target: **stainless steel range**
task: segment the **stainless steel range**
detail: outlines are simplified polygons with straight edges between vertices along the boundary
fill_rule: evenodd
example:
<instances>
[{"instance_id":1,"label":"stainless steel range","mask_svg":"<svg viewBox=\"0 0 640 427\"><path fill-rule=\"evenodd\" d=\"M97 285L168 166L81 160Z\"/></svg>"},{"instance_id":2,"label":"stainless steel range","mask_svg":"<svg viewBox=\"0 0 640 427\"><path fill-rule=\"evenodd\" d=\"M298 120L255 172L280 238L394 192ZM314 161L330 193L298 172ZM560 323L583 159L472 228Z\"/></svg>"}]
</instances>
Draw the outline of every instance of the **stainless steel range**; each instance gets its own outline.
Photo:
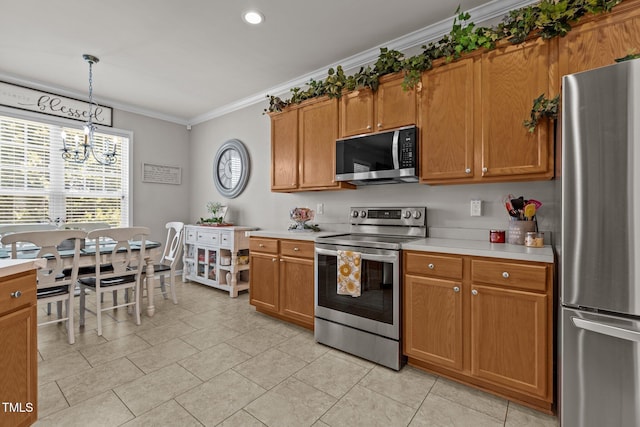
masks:
<instances>
[{"instance_id":1,"label":"stainless steel range","mask_svg":"<svg viewBox=\"0 0 640 427\"><path fill-rule=\"evenodd\" d=\"M401 339L402 274L401 243L426 237L426 207L387 208L355 207L350 209L350 233L316 238L315 243L315 337L316 341L397 370L403 366Z\"/></svg>"}]
</instances>

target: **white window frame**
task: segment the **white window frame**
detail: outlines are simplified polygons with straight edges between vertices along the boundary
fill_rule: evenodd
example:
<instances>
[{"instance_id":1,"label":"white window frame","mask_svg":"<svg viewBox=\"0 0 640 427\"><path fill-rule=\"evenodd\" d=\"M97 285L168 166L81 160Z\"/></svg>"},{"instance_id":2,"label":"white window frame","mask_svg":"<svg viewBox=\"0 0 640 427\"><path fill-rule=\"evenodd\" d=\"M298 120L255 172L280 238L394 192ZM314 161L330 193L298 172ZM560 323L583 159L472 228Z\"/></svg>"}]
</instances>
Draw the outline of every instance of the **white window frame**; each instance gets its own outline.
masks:
<instances>
[{"instance_id":1,"label":"white window frame","mask_svg":"<svg viewBox=\"0 0 640 427\"><path fill-rule=\"evenodd\" d=\"M122 206L123 214L125 210L126 212L129 225L133 223L133 205L132 201L133 193L133 132L128 130L120 129L112 127L106 127L98 126L96 132L110 135L123 137L128 139L128 148L127 159L123 160L127 162L127 170L122 172L129 174L126 178L128 199L124 200ZM57 126L79 129L83 129L83 122L39 114L27 111L17 110L2 106L0 106L0 115L30 121ZM61 152L52 147L53 152L50 159L57 161L64 162L61 156ZM49 210L55 209L55 204L64 205L64 203L60 204L55 202L55 192L50 192L51 196ZM86 162L96 162L91 155ZM73 193L66 193L68 195Z\"/></svg>"}]
</instances>

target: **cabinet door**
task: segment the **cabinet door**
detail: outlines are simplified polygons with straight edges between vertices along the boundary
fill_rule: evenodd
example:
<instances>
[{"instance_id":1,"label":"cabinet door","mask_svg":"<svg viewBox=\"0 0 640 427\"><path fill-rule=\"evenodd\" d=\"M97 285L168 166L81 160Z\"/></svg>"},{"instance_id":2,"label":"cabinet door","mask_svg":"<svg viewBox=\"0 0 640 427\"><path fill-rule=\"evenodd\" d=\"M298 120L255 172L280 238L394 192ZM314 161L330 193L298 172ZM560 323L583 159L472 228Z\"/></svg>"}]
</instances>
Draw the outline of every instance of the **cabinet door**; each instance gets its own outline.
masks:
<instances>
[{"instance_id":1,"label":"cabinet door","mask_svg":"<svg viewBox=\"0 0 640 427\"><path fill-rule=\"evenodd\" d=\"M548 295L476 285L472 285L471 302L471 373L476 377L542 398L547 399L551 397L550 371L551 365L550 342L552 331L548 327Z\"/></svg>"},{"instance_id":2,"label":"cabinet door","mask_svg":"<svg viewBox=\"0 0 640 427\"><path fill-rule=\"evenodd\" d=\"M279 307L278 301L279 295L279 265L277 255L257 253L252 252L250 255L251 272L250 277L250 304L262 309L278 313Z\"/></svg>"},{"instance_id":3,"label":"cabinet door","mask_svg":"<svg viewBox=\"0 0 640 427\"><path fill-rule=\"evenodd\" d=\"M35 305L30 305L6 315L0 316L0 358L3 372L0 376L0 397L2 402L7 402L13 405L20 405L20 407L14 407L15 411L5 407L0 417L2 425L13 426L29 426L37 420L37 337L36 324L37 314ZM32 286L35 288L35 282Z\"/></svg>"},{"instance_id":4,"label":"cabinet door","mask_svg":"<svg viewBox=\"0 0 640 427\"><path fill-rule=\"evenodd\" d=\"M296 189L298 180L298 110L294 109L271 116L271 189L274 191Z\"/></svg>"},{"instance_id":5,"label":"cabinet door","mask_svg":"<svg viewBox=\"0 0 640 427\"><path fill-rule=\"evenodd\" d=\"M406 275L404 286L404 353L409 356L445 367L462 370L462 347L463 343L462 330L462 299L460 290L462 286L460 282L430 278L420 276Z\"/></svg>"},{"instance_id":6,"label":"cabinet door","mask_svg":"<svg viewBox=\"0 0 640 427\"><path fill-rule=\"evenodd\" d=\"M372 90L363 88L346 93L341 97L340 112L340 137L345 137L373 132L374 110L374 96Z\"/></svg>"},{"instance_id":7,"label":"cabinet door","mask_svg":"<svg viewBox=\"0 0 640 427\"><path fill-rule=\"evenodd\" d=\"M419 99L419 116L421 125L420 136L420 177L422 182L428 183L451 179L471 179L474 175L474 91L476 74L473 69L480 63L477 58L469 58L422 73L422 88Z\"/></svg>"},{"instance_id":8,"label":"cabinet door","mask_svg":"<svg viewBox=\"0 0 640 427\"><path fill-rule=\"evenodd\" d=\"M308 259L288 257L281 257L280 262L281 296L280 304L281 314L297 320L305 324L310 327L313 327L314 321L314 276L313 259Z\"/></svg>"},{"instance_id":9,"label":"cabinet door","mask_svg":"<svg viewBox=\"0 0 640 427\"><path fill-rule=\"evenodd\" d=\"M338 136L338 108L337 99L329 99L300 108L299 113L299 139L300 169L299 188L333 187L337 186L335 179L335 142Z\"/></svg>"},{"instance_id":10,"label":"cabinet door","mask_svg":"<svg viewBox=\"0 0 640 427\"><path fill-rule=\"evenodd\" d=\"M557 42L537 39L518 45L511 45L488 52L482 56L481 78L482 82L482 144L480 153L481 161L481 172L483 177L512 177L528 175L551 178L553 173L550 156L552 139L552 128L548 120L541 120L532 134L523 125L523 121L529 118L534 99L543 94L549 97L555 96L551 91L549 75L555 63L552 59L552 44Z\"/></svg>"},{"instance_id":11,"label":"cabinet door","mask_svg":"<svg viewBox=\"0 0 640 427\"><path fill-rule=\"evenodd\" d=\"M565 37L559 38L559 60L560 76L570 74L608 65L613 64L615 59L623 57L630 53L637 53L640 46L640 8L633 2L625 3L617 6L612 13L604 15L598 15L597 18L575 27Z\"/></svg>"},{"instance_id":12,"label":"cabinet door","mask_svg":"<svg viewBox=\"0 0 640 427\"><path fill-rule=\"evenodd\" d=\"M404 90L402 86L403 80L403 75L398 76L394 76L387 81L383 78L376 93L376 115L377 121L375 126L377 131L395 128L408 125L412 125L416 123L416 93L414 89L410 90Z\"/></svg>"}]
</instances>

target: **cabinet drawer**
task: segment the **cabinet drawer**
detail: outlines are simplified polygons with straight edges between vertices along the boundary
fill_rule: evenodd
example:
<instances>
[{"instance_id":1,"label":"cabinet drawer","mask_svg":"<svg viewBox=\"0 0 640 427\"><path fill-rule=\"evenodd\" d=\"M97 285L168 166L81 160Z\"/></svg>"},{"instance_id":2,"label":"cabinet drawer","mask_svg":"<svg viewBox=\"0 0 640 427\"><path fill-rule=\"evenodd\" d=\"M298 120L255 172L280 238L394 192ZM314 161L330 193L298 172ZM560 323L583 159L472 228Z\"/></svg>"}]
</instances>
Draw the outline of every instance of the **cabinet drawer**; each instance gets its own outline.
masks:
<instances>
[{"instance_id":1,"label":"cabinet drawer","mask_svg":"<svg viewBox=\"0 0 640 427\"><path fill-rule=\"evenodd\" d=\"M258 238L250 237L250 251L272 253L277 255L278 249L278 239Z\"/></svg>"},{"instance_id":2,"label":"cabinet drawer","mask_svg":"<svg viewBox=\"0 0 640 427\"><path fill-rule=\"evenodd\" d=\"M406 269L405 273L410 273L438 277L442 277L458 279L462 279L462 265L463 267L462 257L455 256L437 255L426 253L406 253Z\"/></svg>"},{"instance_id":3,"label":"cabinet drawer","mask_svg":"<svg viewBox=\"0 0 640 427\"><path fill-rule=\"evenodd\" d=\"M5 277L0 284L0 313L8 312L20 307L36 303L36 275L35 270L32 272ZM19 297L11 296L17 292L21 293Z\"/></svg>"},{"instance_id":4,"label":"cabinet drawer","mask_svg":"<svg viewBox=\"0 0 640 427\"><path fill-rule=\"evenodd\" d=\"M295 241L281 240L281 246L280 251L282 256L288 256L308 258L314 258L314 242L299 241Z\"/></svg>"},{"instance_id":5,"label":"cabinet drawer","mask_svg":"<svg viewBox=\"0 0 640 427\"><path fill-rule=\"evenodd\" d=\"M220 246L229 247L231 246L232 242L232 234L228 232L221 232L220 235Z\"/></svg>"},{"instance_id":6,"label":"cabinet drawer","mask_svg":"<svg viewBox=\"0 0 640 427\"><path fill-rule=\"evenodd\" d=\"M477 260L472 260L472 281L497 285L501 286L518 288L543 292L547 290L547 272L548 266L508 262L500 262Z\"/></svg>"},{"instance_id":7,"label":"cabinet drawer","mask_svg":"<svg viewBox=\"0 0 640 427\"><path fill-rule=\"evenodd\" d=\"M197 230L192 228L186 228L185 235L185 241L188 243L196 243L197 239Z\"/></svg>"},{"instance_id":8,"label":"cabinet drawer","mask_svg":"<svg viewBox=\"0 0 640 427\"><path fill-rule=\"evenodd\" d=\"M219 245L219 238L220 236L218 232L210 231L197 231L197 243L216 246Z\"/></svg>"}]
</instances>

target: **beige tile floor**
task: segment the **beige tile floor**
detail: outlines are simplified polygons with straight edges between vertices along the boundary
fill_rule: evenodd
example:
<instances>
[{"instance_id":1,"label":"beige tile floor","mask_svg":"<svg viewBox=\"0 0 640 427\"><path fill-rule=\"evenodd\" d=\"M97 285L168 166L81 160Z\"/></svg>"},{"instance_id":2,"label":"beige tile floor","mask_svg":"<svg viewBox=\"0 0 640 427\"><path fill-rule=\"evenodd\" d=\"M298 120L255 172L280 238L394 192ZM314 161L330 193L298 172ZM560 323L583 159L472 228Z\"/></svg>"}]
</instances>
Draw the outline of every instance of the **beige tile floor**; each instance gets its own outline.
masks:
<instances>
[{"instance_id":1,"label":"beige tile floor","mask_svg":"<svg viewBox=\"0 0 640 427\"><path fill-rule=\"evenodd\" d=\"M137 327L123 308L105 317L103 337L97 337L95 316L88 314L86 327L81 330L76 324L76 343L68 346L62 325L47 325L38 329L39 368L39 420L35 426L323 426L558 426L557 419L494 396L458 384L407 366L396 372L316 343L311 332L258 313L249 305L247 292L232 300L225 292L192 283L178 283L177 288L179 305L158 297L156 314L152 319L143 314L141 325ZM47 317L43 307L39 307L39 317Z\"/></svg>"}]
</instances>

